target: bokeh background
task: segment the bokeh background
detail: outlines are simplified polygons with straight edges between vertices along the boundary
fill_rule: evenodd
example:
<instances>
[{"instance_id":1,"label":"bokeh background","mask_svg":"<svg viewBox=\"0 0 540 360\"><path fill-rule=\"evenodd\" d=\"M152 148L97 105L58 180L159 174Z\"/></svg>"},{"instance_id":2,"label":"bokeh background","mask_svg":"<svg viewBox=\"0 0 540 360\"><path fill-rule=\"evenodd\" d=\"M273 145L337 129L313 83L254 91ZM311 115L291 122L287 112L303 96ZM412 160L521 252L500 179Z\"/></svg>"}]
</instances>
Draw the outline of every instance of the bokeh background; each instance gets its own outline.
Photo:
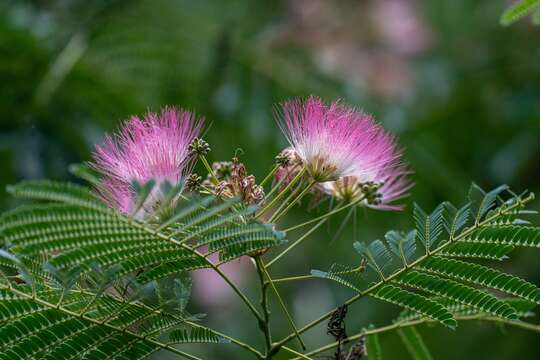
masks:
<instances>
[{"instance_id":1,"label":"bokeh background","mask_svg":"<svg viewBox=\"0 0 540 360\"><path fill-rule=\"evenodd\" d=\"M540 30L525 20L505 29L498 25L499 16L508 3L502 0L369 0L362 1L300 0L265 1L233 0L57 0L1 0L0 5L0 187L26 178L70 179L68 164L89 160L93 145L130 115L158 109L164 105L177 105L194 110L212 122L207 138L212 147L211 160L230 159L237 148L243 148L242 160L260 180L271 167L275 154L286 145L272 117L273 105L287 98L314 94L329 100L342 99L369 112L399 137L416 182L411 198L428 210L444 199L462 203L471 180L488 189L505 182L517 190L540 191ZM462 325L454 332L438 327L420 328L436 359L540 359L540 337L536 334L478 323ZM334 221L271 270L275 276L307 274L311 268L327 269L334 260L349 264L358 261L351 250L352 241L379 239L387 230L411 227L410 205L403 213L363 212L359 217L356 238L349 226L338 241L329 243L340 221ZM205 323L254 343L261 343L255 324L227 289L207 275L197 274L195 279L192 311L208 313ZM328 282L316 280L280 286L301 326L351 296L350 291ZM346 322L350 334L371 323L384 325L397 315L398 309L367 299L352 306ZM540 285L539 251L515 251L511 260L501 267ZM258 295L251 263L230 264L237 282L255 299ZM222 345L195 349L206 359L241 359L246 355L231 346ZM386 334L381 337L385 359L408 359L397 335ZM311 347L332 341L321 325L306 334L305 339ZM288 328L278 308L273 308L275 338L288 334ZM296 209L286 221L293 224L311 215L303 209ZM0 210L17 205L1 191ZM154 357L166 360L166 353Z\"/></svg>"}]
</instances>

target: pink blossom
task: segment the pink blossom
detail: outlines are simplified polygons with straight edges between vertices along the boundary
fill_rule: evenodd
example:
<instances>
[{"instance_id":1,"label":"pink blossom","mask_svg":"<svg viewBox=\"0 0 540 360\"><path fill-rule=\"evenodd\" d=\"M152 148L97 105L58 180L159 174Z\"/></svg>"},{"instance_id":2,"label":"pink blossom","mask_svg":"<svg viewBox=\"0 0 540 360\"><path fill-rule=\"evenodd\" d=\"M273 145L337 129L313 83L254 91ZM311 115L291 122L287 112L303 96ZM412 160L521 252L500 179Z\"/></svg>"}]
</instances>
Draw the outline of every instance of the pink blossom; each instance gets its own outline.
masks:
<instances>
[{"instance_id":1,"label":"pink blossom","mask_svg":"<svg viewBox=\"0 0 540 360\"><path fill-rule=\"evenodd\" d=\"M389 134L367 114L338 102L328 105L317 98L311 97L305 102L297 100L290 101L282 104L282 116L279 122L280 126L291 146L303 162L310 175L318 182L332 181L347 176L355 176L360 182L371 181L387 170L399 166L401 154L397 149L393 136Z\"/></svg>"},{"instance_id":2,"label":"pink blossom","mask_svg":"<svg viewBox=\"0 0 540 360\"><path fill-rule=\"evenodd\" d=\"M320 184L319 190L328 195L347 202L352 202L359 201L358 205L381 210L393 210L398 211L403 209L403 205L394 204L394 202L408 196L408 192L415 184L408 179L410 172L404 165L399 167L386 169L382 171L373 178L373 180L362 182L355 176L344 177L335 181L327 182Z\"/></svg>"},{"instance_id":3,"label":"pink blossom","mask_svg":"<svg viewBox=\"0 0 540 360\"><path fill-rule=\"evenodd\" d=\"M166 106L159 114L148 112L142 119L134 115L122 125L119 134L113 137L107 136L103 144L96 146L93 156L95 163L95 167L103 176L100 192L109 205L125 213L129 213L133 210L135 203L135 194L131 184L135 181L142 184L152 179L156 181L155 191L150 195L151 205L159 200L160 184L167 181L174 185L178 183L185 174L190 162L190 156L188 147L192 139L200 133L203 121L190 112Z\"/></svg>"}]
</instances>

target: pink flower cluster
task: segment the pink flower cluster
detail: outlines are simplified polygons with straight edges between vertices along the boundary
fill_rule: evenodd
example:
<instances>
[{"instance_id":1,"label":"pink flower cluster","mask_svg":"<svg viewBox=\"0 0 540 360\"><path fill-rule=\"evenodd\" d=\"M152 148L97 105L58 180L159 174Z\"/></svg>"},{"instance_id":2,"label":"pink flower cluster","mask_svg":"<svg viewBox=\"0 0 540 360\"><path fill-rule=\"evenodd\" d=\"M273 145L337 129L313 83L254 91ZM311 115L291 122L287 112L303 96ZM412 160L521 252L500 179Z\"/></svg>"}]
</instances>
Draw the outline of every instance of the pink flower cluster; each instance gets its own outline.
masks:
<instances>
[{"instance_id":1,"label":"pink flower cluster","mask_svg":"<svg viewBox=\"0 0 540 360\"><path fill-rule=\"evenodd\" d=\"M101 194L111 207L114 207L125 213L130 213L133 209L136 200L132 183L135 181L143 184L152 179L156 181L155 191L150 197L150 203L154 202L159 200L159 185L166 180L173 185L177 184L186 173L190 161L190 156L188 147L193 138L199 135L204 121L190 112L174 108L166 107L159 114L148 112L143 119L135 116L131 118L122 125L119 135L113 137L107 136L103 145L97 146L93 155L96 169L104 176L100 190Z\"/></svg>"},{"instance_id":2,"label":"pink flower cluster","mask_svg":"<svg viewBox=\"0 0 540 360\"><path fill-rule=\"evenodd\" d=\"M398 147L393 136L386 132L382 126L374 121L370 115L345 105L339 102L335 102L328 105L318 98L311 97L304 101L294 100L282 104L282 113L278 122L292 148L303 163L312 178L320 184L320 188L328 194L338 197L343 196L344 184L359 195L363 193L349 186L353 183L360 187L369 184L371 192L374 187L379 197L371 201L364 195L366 205L384 209L399 209L389 203L404 196L412 185L406 176L409 172L401 160L402 152Z\"/></svg>"}]
</instances>

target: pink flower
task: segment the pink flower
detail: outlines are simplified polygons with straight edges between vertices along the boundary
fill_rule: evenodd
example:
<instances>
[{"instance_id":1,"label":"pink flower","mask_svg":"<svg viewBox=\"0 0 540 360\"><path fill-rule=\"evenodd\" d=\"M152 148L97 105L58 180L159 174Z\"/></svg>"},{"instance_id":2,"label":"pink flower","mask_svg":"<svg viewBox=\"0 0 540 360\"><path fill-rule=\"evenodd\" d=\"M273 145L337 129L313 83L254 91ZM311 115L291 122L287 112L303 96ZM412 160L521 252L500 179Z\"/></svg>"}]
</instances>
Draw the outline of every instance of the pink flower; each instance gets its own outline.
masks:
<instances>
[{"instance_id":1,"label":"pink flower","mask_svg":"<svg viewBox=\"0 0 540 360\"><path fill-rule=\"evenodd\" d=\"M328 105L313 96L306 101L292 101L282 104L283 116L279 123L291 146L283 152L287 154L293 153L310 174L320 185L315 189L344 201L358 201L359 205L388 210L400 210L401 206L390 204L394 201L406 196L412 185L406 175L410 172L402 162L402 152L398 147L393 136L388 133L367 114L338 102Z\"/></svg>"},{"instance_id":2,"label":"pink flower","mask_svg":"<svg viewBox=\"0 0 540 360\"><path fill-rule=\"evenodd\" d=\"M406 176L411 173L404 165L399 167L386 169L377 174L370 180L362 182L358 177L352 176L345 177L337 180L320 184L319 189L328 195L340 200L347 202L352 202L359 201L358 205L381 210L394 210L398 211L404 209L402 205L392 203L409 195L408 192L414 185Z\"/></svg>"},{"instance_id":3,"label":"pink flower","mask_svg":"<svg viewBox=\"0 0 540 360\"><path fill-rule=\"evenodd\" d=\"M337 102L327 105L315 97L310 97L307 101L303 102L296 100L287 102L282 105L282 117L278 122L293 149L300 158L311 175L318 182L332 181L347 176L355 176L361 181L371 181L382 172L399 165L401 154L396 148L394 138L389 134L367 114Z\"/></svg>"},{"instance_id":4,"label":"pink flower","mask_svg":"<svg viewBox=\"0 0 540 360\"><path fill-rule=\"evenodd\" d=\"M148 112L142 120L135 115L123 124L118 135L114 137L107 136L103 145L97 145L93 156L95 163L95 168L103 174L103 180L99 191L109 205L125 213L131 213L134 209L136 198L132 185L134 181L143 184L152 179L156 181L156 185L143 209L156 204L160 197L160 184L167 181L174 185L178 184L181 179L185 174L190 162L190 156L188 147L192 139L200 133L203 121L190 112L166 106L159 114Z\"/></svg>"}]
</instances>

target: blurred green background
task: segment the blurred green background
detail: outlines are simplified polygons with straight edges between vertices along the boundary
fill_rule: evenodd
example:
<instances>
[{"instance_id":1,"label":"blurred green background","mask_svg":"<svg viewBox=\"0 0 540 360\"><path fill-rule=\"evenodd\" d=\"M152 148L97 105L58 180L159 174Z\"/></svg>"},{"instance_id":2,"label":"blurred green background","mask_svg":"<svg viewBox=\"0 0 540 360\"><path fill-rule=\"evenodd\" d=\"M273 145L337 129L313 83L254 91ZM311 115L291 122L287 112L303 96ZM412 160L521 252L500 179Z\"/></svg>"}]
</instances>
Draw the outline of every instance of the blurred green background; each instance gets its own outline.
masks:
<instances>
[{"instance_id":1,"label":"blurred green background","mask_svg":"<svg viewBox=\"0 0 540 360\"><path fill-rule=\"evenodd\" d=\"M0 187L25 178L70 179L68 164L88 160L93 146L108 131L113 131L122 119L167 105L179 105L205 116L211 127L206 137L212 147L211 160L229 159L240 146L247 169L261 179L271 167L275 154L286 145L272 117L273 105L287 98L314 94L329 100L342 99L371 113L399 138L417 183L410 198L429 209L444 199L462 203L471 180L488 189L505 182L518 192L527 189L540 193L540 30L523 21L506 29L497 24L507 1L428 0L388 0L354 1L306 0L271 1L227 0L96 0L92 1L2 0L0 4ZM420 329L436 359L540 359L540 337L536 334L477 323L463 324L454 332L438 327ZM249 316L229 292L203 276L196 278L193 311L208 313L206 324L260 345L261 338ZM311 268L327 269L331 262L354 263L352 228L348 227L339 241L328 244L340 221L336 220L272 269L275 276L307 274ZM353 295L350 291L328 282L316 280L281 286L300 326ZM411 227L410 205L404 213L366 212L360 215L356 239L369 241L381 237L387 230ZM384 326L397 314L399 309L364 299L351 308L346 322L350 335L371 323ZM540 285L539 252L515 251L504 269ZM246 355L231 346L221 345L195 349L206 359L240 359ZM388 359L404 359L408 356L394 333L382 336L383 351ZM236 279L254 299L258 294L250 264L241 264ZM332 341L322 325L305 334L307 343L312 347ZM278 308L273 309L275 338L288 334L288 327ZM299 208L286 221L292 224L311 215ZM0 209L12 208L16 203L1 192ZM167 359L165 353L154 358Z\"/></svg>"}]
</instances>

